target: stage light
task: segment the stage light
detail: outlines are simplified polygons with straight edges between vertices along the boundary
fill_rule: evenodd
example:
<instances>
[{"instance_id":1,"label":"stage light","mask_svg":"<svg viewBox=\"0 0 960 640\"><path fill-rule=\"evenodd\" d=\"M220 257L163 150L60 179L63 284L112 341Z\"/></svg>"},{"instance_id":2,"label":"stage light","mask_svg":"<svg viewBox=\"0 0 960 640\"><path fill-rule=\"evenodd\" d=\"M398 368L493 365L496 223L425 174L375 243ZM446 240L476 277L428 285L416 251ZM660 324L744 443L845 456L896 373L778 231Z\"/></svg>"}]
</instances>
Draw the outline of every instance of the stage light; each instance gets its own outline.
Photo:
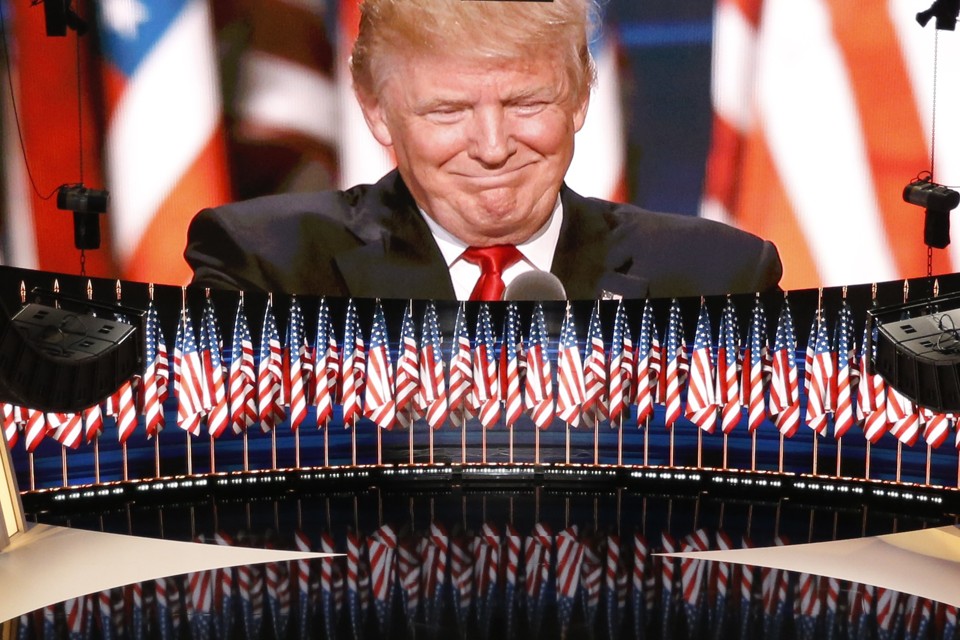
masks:
<instances>
[{"instance_id":1,"label":"stage light","mask_svg":"<svg viewBox=\"0 0 960 640\"><path fill-rule=\"evenodd\" d=\"M142 327L144 312L126 307L103 305L85 300L78 300L50 292L33 293L52 296L60 306L49 306L36 301L27 305L11 318L4 310L0 310L0 400L44 411L75 412L86 408L115 392L122 383L141 371L143 354ZM128 320L115 320L115 313L122 313ZM101 317L94 315L93 311L100 311Z\"/></svg>"},{"instance_id":2,"label":"stage light","mask_svg":"<svg viewBox=\"0 0 960 640\"><path fill-rule=\"evenodd\" d=\"M905 202L925 208L924 233L924 241L927 246L943 249L950 244L950 224L949 213L960 204L960 193L942 185L934 183L928 177L913 181L904 188L903 197Z\"/></svg>"},{"instance_id":3,"label":"stage light","mask_svg":"<svg viewBox=\"0 0 960 640\"><path fill-rule=\"evenodd\" d=\"M927 25L931 18L936 18L935 27L939 30L954 30L956 26L958 15L960 12L960 0L935 0L931 7L926 10L916 14L916 20L923 28Z\"/></svg>"}]
</instances>

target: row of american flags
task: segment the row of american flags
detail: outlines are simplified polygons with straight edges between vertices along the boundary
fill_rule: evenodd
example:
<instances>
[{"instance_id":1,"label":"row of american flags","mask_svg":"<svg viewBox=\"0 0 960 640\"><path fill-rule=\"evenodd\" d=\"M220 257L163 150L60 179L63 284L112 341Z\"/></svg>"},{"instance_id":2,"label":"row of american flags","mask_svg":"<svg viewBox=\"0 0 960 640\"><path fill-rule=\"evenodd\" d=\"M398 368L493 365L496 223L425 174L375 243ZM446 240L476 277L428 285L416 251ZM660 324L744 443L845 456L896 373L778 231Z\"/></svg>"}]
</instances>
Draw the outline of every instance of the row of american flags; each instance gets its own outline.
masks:
<instances>
[{"instance_id":1,"label":"row of american flags","mask_svg":"<svg viewBox=\"0 0 960 640\"><path fill-rule=\"evenodd\" d=\"M958 609L931 600L849 581L755 566L663 557L657 553L753 547L748 535L736 540L725 531L700 528L679 538L666 531L651 539L639 531L625 536L569 525L557 531L541 520L523 534L511 524L486 523L474 531L433 522L424 530L383 524L366 535L352 528L336 539L328 529L313 538L299 527L287 543L296 549L343 553L337 558L233 567L158 579L75 598L20 617L18 637L72 638L276 638L311 638L415 637L425 630L430 638L458 636L465 638L516 637L695 638L902 639L955 638ZM246 533L236 537L221 531L195 541L219 544L264 544ZM776 546L790 543L786 536L775 535Z\"/></svg>"},{"instance_id":2,"label":"row of american flags","mask_svg":"<svg viewBox=\"0 0 960 640\"><path fill-rule=\"evenodd\" d=\"M772 322L759 296L745 314L730 298L714 300L715 331L706 299L701 302L693 345L687 346L680 302L672 300L660 334L651 300L643 304L638 326L632 323L624 303L617 304L608 338L604 336L600 302L590 307L589 317L567 304L557 339L548 333L543 304L532 305L529 318L521 318L520 306L510 302L493 314L489 305L481 304L470 322L465 304L458 306L451 336L442 336L436 305L429 302L415 319L412 302L403 307L401 323L389 323L378 300L365 330L355 301L347 300L342 322L337 322L325 298L316 302L314 331L307 337L305 313L298 298L291 297L282 339L272 301L265 306L258 344L254 344L242 296L234 312L229 342L224 340L214 302L207 296L197 323L185 302L179 313L171 352L155 304L151 302L146 315L145 369L104 401L74 414L51 413L9 404L2 406L4 433L11 449L20 441L32 453L47 436L72 449L99 438L109 423L122 444L135 434L151 439L170 424L194 436L274 432L281 424L296 432L304 425L324 429L336 424L352 430L371 423L382 430L407 429L420 420L431 428L511 429L523 420L540 431L561 423L571 428L642 428L661 421L668 430L691 424L707 435L774 428L787 440L806 427L822 437L838 440L855 427L873 444L886 437L911 447L920 440L934 449L951 437L955 416L918 407L877 375L868 374L867 331L855 326L852 308L845 300L831 318L823 309L815 314L801 352L788 294Z\"/></svg>"}]
</instances>

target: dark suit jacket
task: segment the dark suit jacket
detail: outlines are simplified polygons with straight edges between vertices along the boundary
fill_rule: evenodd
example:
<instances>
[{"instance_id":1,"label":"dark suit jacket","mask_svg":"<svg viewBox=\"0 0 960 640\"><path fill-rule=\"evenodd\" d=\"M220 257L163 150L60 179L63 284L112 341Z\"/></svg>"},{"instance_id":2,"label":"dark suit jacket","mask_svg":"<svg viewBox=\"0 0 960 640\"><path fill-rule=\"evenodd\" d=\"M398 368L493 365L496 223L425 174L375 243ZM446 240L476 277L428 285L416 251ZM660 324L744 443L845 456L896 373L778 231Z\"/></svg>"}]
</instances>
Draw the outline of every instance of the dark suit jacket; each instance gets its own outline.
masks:
<instances>
[{"instance_id":1,"label":"dark suit jacket","mask_svg":"<svg viewBox=\"0 0 960 640\"><path fill-rule=\"evenodd\" d=\"M399 173L395 170L373 185L362 185L343 191L269 196L201 211L190 224L185 256L194 271L194 284L208 287L311 295L427 299L452 299L456 298L445 262ZM595 299L607 292L631 298L709 295L763 291L777 287L782 270L777 250L771 243L725 225L695 217L654 213L632 206L583 197L562 186L563 224L551 271L562 281L569 299Z\"/></svg>"}]
</instances>

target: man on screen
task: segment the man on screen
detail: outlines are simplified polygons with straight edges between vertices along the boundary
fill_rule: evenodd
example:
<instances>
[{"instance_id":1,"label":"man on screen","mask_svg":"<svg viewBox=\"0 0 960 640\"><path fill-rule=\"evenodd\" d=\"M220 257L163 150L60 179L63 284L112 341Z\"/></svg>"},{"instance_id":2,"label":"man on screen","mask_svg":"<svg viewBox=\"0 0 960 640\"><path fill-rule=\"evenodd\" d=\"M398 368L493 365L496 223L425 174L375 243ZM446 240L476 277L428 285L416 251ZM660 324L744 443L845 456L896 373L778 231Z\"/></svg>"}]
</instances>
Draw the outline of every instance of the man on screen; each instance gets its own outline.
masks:
<instances>
[{"instance_id":1,"label":"man on screen","mask_svg":"<svg viewBox=\"0 0 960 640\"><path fill-rule=\"evenodd\" d=\"M365 0L351 65L356 95L373 136L394 154L398 167L373 185L361 185L345 191L270 196L202 211L191 224L185 256L193 269L195 285L316 295L437 299L500 299L505 286L525 271L550 271L561 281L567 298L691 296L759 291L775 288L783 271L774 245L728 226L693 217L651 213L632 206L581 197L562 183L574 152L574 135L584 124L594 72L587 42L595 8L592 0L531 2L440 0Z\"/></svg>"}]
</instances>

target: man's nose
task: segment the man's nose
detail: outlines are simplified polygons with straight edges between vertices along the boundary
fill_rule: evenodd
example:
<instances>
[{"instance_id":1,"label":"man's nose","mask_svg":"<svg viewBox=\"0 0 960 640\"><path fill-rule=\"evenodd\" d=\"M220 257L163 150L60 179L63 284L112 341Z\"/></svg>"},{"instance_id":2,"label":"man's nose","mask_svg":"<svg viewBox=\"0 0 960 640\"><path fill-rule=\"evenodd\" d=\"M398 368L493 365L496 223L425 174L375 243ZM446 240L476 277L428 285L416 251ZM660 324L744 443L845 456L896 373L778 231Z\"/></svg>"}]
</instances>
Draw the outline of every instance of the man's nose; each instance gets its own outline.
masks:
<instances>
[{"instance_id":1,"label":"man's nose","mask_svg":"<svg viewBox=\"0 0 960 640\"><path fill-rule=\"evenodd\" d=\"M471 157L485 165L494 167L503 165L515 151L515 142L508 129L503 108L498 106L489 108L476 110L474 114L474 123L469 152Z\"/></svg>"}]
</instances>

